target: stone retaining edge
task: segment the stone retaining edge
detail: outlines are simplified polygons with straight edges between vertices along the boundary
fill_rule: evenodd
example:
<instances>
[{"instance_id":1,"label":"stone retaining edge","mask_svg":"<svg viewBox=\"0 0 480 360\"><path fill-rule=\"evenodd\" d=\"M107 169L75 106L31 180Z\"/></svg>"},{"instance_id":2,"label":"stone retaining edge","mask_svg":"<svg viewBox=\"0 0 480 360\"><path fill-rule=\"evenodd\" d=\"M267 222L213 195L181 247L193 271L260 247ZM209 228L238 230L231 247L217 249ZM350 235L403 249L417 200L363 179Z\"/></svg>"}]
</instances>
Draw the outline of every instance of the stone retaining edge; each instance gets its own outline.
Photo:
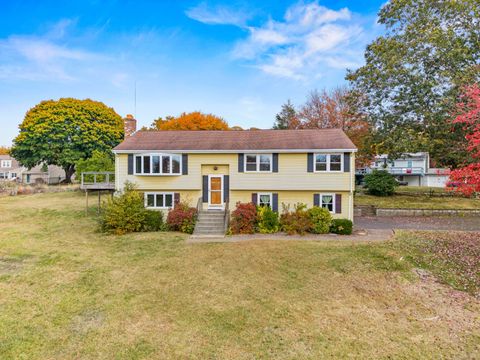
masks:
<instances>
[{"instance_id":1,"label":"stone retaining edge","mask_svg":"<svg viewBox=\"0 0 480 360\"><path fill-rule=\"evenodd\" d=\"M355 206L354 209L354 216L480 216L480 210L472 209L405 209L383 208L373 208L373 212L371 207Z\"/></svg>"}]
</instances>

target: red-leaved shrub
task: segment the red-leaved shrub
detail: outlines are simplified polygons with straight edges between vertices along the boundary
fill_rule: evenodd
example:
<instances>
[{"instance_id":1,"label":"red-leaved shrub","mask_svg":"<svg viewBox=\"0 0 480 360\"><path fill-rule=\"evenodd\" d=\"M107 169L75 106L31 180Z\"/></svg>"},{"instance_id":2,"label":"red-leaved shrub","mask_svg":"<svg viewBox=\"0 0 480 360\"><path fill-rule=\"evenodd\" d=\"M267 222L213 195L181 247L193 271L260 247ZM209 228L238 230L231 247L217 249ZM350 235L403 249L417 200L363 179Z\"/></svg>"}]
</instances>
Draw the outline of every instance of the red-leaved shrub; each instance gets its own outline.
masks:
<instances>
[{"instance_id":1,"label":"red-leaved shrub","mask_svg":"<svg viewBox=\"0 0 480 360\"><path fill-rule=\"evenodd\" d=\"M186 203L181 202L177 204L173 209L169 210L167 218L167 222L169 229L175 231L179 231L190 234L193 233L197 217L197 212L196 208L190 206Z\"/></svg>"},{"instance_id":2,"label":"red-leaved shrub","mask_svg":"<svg viewBox=\"0 0 480 360\"><path fill-rule=\"evenodd\" d=\"M255 231L255 226L257 214L257 210L255 204L251 202L249 203L245 203L237 202L236 209L232 211L231 216L230 226L232 234L253 234Z\"/></svg>"}]
</instances>

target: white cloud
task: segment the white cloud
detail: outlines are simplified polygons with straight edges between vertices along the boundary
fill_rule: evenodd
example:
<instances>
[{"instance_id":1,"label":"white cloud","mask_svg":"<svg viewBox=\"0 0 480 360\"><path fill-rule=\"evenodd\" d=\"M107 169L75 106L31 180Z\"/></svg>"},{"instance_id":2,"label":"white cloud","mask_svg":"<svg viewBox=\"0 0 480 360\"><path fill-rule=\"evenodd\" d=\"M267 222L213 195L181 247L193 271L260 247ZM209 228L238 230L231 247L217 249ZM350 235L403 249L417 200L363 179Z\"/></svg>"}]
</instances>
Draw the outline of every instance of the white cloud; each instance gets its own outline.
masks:
<instances>
[{"instance_id":1,"label":"white cloud","mask_svg":"<svg viewBox=\"0 0 480 360\"><path fill-rule=\"evenodd\" d=\"M308 3L300 2L287 9L282 20L268 20L264 23L257 26L248 26L244 27L248 32L248 37L236 44L232 52L233 59L244 61L249 65L256 67L266 73L276 76L302 80L320 77L331 69L337 69L358 66L359 62L363 57L364 48L368 40L364 28L356 15L346 8L338 10L333 10L321 5L316 1Z\"/></svg>"},{"instance_id":2,"label":"white cloud","mask_svg":"<svg viewBox=\"0 0 480 360\"><path fill-rule=\"evenodd\" d=\"M85 65L91 65L103 62L109 59L103 55L82 49L69 46L62 40L67 30L74 22L67 20L62 20L52 26L50 31L43 35L12 35L6 38L0 40L0 78L7 79L19 79L37 81L43 80L60 81L70 81L77 80L80 70L80 64Z\"/></svg>"},{"instance_id":3,"label":"white cloud","mask_svg":"<svg viewBox=\"0 0 480 360\"><path fill-rule=\"evenodd\" d=\"M185 14L190 18L203 23L213 25L235 25L240 27L244 26L249 17L249 14L238 10L234 10L224 6L220 6L209 8L205 2L203 2L198 5L187 10Z\"/></svg>"}]
</instances>

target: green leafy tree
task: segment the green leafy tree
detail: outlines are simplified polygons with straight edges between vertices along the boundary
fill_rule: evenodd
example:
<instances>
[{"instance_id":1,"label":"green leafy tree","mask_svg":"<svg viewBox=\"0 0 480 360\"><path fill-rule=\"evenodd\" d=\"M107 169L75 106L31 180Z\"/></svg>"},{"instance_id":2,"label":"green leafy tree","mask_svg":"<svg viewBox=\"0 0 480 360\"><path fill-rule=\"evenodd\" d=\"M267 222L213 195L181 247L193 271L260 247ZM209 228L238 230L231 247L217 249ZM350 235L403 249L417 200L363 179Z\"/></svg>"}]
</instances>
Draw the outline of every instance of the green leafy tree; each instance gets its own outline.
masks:
<instances>
[{"instance_id":1,"label":"green leafy tree","mask_svg":"<svg viewBox=\"0 0 480 360\"><path fill-rule=\"evenodd\" d=\"M299 126L299 122L297 113L293 104L288 99L287 103L283 104L280 112L276 115L276 119L272 129L278 130L287 129L294 129Z\"/></svg>"},{"instance_id":2,"label":"green leafy tree","mask_svg":"<svg viewBox=\"0 0 480 360\"><path fill-rule=\"evenodd\" d=\"M20 133L15 139L11 152L13 156L25 166L30 168L41 163L51 164L59 166L65 170L67 183L71 181L71 177L75 171L75 165L79 160L90 158L95 150L103 152L108 151L121 142L124 136L123 119L111 108L102 103L88 99L84 100L69 98L63 98L57 101L51 100L43 101L28 111L20 127Z\"/></svg>"},{"instance_id":3,"label":"green leafy tree","mask_svg":"<svg viewBox=\"0 0 480 360\"><path fill-rule=\"evenodd\" d=\"M365 54L366 64L355 71L348 73L347 77L355 90L365 95L362 106L372 124L372 128L376 129L375 140L378 152L386 152L394 156L402 152L429 151L432 159L439 165L456 166L466 155L458 150L465 141L459 125L452 126L449 120L451 111L463 86L478 81L480 74L480 3L476 0L391 0L379 12L378 21L386 27L386 34L379 37L367 47Z\"/></svg>"},{"instance_id":4,"label":"green leafy tree","mask_svg":"<svg viewBox=\"0 0 480 360\"><path fill-rule=\"evenodd\" d=\"M113 153L111 151L103 152L96 150L94 150L91 157L87 159L82 159L76 162L75 167L77 174L77 178L81 173L88 172L112 172L115 170L114 157ZM102 181L104 180L103 176L97 174L97 180ZM87 174L87 179L89 180L93 179L93 175L90 175L90 178Z\"/></svg>"}]
</instances>

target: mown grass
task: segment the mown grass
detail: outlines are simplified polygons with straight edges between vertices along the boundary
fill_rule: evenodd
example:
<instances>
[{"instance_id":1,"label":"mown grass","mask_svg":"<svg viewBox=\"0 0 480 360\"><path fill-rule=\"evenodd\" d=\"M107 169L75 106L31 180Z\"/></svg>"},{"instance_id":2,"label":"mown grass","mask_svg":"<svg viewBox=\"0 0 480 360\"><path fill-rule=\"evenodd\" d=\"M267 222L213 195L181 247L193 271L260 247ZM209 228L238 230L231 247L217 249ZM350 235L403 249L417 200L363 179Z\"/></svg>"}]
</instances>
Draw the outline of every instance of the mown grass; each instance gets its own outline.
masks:
<instances>
[{"instance_id":1,"label":"mown grass","mask_svg":"<svg viewBox=\"0 0 480 360\"><path fill-rule=\"evenodd\" d=\"M480 209L480 200L478 199L457 197L435 197L418 194L414 196L410 195L397 195L382 197L358 193L355 196L355 205L373 205L380 208L393 208L416 209L460 209L464 210L469 209Z\"/></svg>"},{"instance_id":2,"label":"mown grass","mask_svg":"<svg viewBox=\"0 0 480 360\"><path fill-rule=\"evenodd\" d=\"M24 359L116 358L120 359L183 358L195 359L218 358L232 359L271 358L281 359L354 358L433 358L476 357L480 356L479 304L471 300L467 306L451 300L446 291L420 282L411 270L412 265L387 243L268 241L186 245L184 235L173 233L145 233L121 236L107 236L96 232L95 218L84 214L84 198L75 192L0 198L0 359Z\"/></svg>"},{"instance_id":3,"label":"mown grass","mask_svg":"<svg viewBox=\"0 0 480 360\"><path fill-rule=\"evenodd\" d=\"M406 257L417 266L421 267L433 272L439 279L457 289L466 291L479 298L480 298L480 232L454 232L444 231L440 232L426 231L405 232L399 232L397 241L394 242L395 246L405 253Z\"/></svg>"},{"instance_id":4,"label":"mown grass","mask_svg":"<svg viewBox=\"0 0 480 360\"><path fill-rule=\"evenodd\" d=\"M405 192L419 194L417 193L423 194L427 193L428 194L444 194L448 192L446 188L437 187L415 186L399 186L396 188L396 192Z\"/></svg>"}]
</instances>

